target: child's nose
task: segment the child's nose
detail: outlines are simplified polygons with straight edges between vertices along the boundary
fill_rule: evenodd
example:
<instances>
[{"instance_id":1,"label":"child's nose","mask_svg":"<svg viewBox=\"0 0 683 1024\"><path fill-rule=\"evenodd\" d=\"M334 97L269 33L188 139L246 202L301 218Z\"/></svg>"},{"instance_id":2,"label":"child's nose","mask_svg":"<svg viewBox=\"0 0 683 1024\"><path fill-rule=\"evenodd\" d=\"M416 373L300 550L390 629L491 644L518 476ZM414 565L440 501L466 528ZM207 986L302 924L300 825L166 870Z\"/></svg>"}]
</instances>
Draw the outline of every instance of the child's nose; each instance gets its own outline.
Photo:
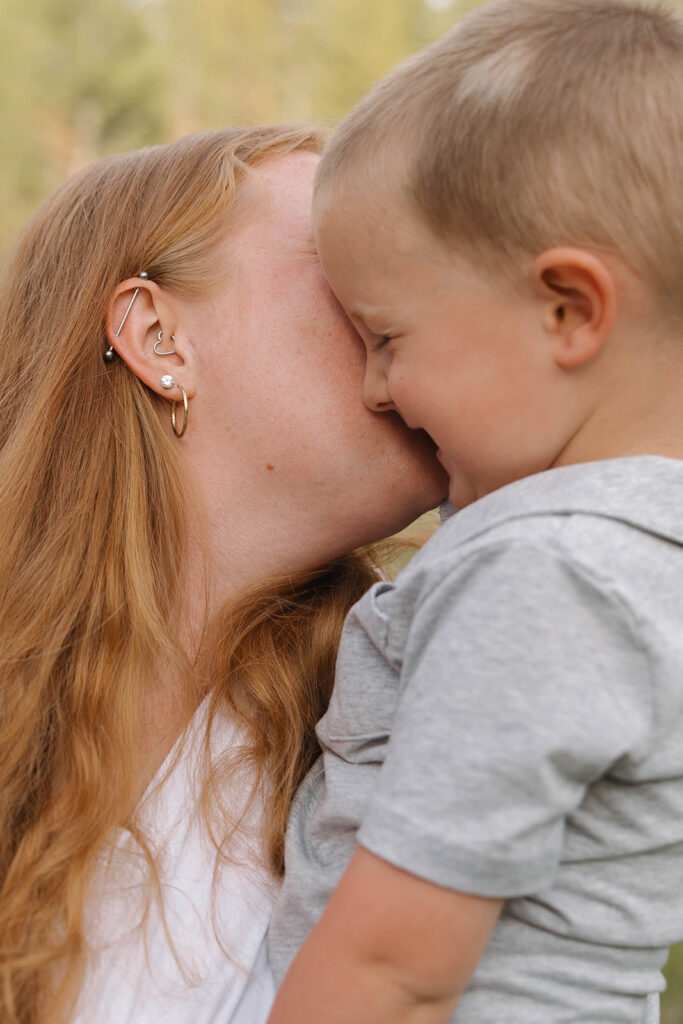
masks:
<instances>
[{"instance_id":1,"label":"child's nose","mask_svg":"<svg viewBox=\"0 0 683 1024\"><path fill-rule=\"evenodd\" d=\"M387 383L386 375L382 368L378 367L374 361L368 358L364 381L363 397L366 405L370 410L378 412L388 411L395 408L390 395Z\"/></svg>"}]
</instances>

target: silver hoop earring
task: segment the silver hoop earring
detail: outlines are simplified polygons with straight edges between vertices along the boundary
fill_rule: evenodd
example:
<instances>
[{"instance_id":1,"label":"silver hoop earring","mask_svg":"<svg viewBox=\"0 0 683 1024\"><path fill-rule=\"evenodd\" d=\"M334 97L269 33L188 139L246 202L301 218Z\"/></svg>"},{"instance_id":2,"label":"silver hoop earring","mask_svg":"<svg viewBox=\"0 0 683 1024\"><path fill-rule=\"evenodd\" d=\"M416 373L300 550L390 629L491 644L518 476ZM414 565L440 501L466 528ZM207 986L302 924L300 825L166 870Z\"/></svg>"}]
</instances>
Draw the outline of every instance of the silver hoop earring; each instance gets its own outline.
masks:
<instances>
[{"instance_id":1,"label":"silver hoop earring","mask_svg":"<svg viewBox=\"0 0 683 1024\"><path fill-rule=\"evenodd\" d=\"M115 333L115 337L119 337L139 292L141 287L137 287L135 290L118 328ZM114 347L110 345L103 354L103 360L109 363L113 361L116 355ZM141 279L148 280L148 273L144 271L136 275Z\"/></svg>"},{"instance_id":2,"label":"silver hoop earring","mask_svg":"<svg viewBox=\"0 0 683 1024\"><path fill-rule=\"evenodd\" d=\"M169 355L176 354L175 349L171 349L166 351L160 351L158 347L163 341L163 331L159 330L157 337L157 341L153 344L153 349L156 355L161 356L165 356ZM174 342L175 340L175 336L173 333L171 336L171 341Z\"/></svg>"},{"instance_id":3,"label":"silver hoop earring","mask_svg":"<svg viewBox=\"0 0 683 1024\"><path fill-rule=\"evenodd\" d=\"M176 383L176 385L181 392L183 404L183 420L182 427L178 430L176 419L176 401L172 401L171 406L171 414L172 428L174 433L177 438L182 438L186 431L188 423L189 409L189 404L186 392L182 386Z\"/></svg>"}]
</instances>

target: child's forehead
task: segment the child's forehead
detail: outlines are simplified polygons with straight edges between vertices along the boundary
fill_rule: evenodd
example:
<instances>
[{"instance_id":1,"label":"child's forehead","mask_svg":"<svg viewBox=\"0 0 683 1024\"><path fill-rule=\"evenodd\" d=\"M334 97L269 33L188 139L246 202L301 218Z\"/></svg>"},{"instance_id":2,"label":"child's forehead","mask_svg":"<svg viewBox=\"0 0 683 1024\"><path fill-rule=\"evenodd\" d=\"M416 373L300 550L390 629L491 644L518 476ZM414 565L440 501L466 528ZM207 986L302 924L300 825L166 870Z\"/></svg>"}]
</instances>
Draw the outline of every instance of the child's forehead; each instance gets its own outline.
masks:
<instances>
[{"instance_id":1,"label":"child's forehead","mask_svg":"<svg viewBox=\"0 0 683 1024\"><path fill-rule=\"evenodd\" d=\"M327 182L323 188L315 187L313 199L313 220L315 224L339 221L348 230L368 230L374 233L398 220L404 224L410 221L420 219L415 209L411 207L396 176L388 177L377 172L376 168L370 167L352 174L341 173L338 179Z\"/></svg>"},{"instance_id":2,"label":"child's forehead","mask_svg":"<svg viewBox=\"0 0 683 1024\"><path fill-rule=\"evenodd\" d=\"M370 260L384 264L413 259L423 260L433 254L446 255L442 245L416 212L398 198L355 189L328 195L326 201L314 204L313 225L318 248L357 260Z\"/></svg>"}]
</instances>

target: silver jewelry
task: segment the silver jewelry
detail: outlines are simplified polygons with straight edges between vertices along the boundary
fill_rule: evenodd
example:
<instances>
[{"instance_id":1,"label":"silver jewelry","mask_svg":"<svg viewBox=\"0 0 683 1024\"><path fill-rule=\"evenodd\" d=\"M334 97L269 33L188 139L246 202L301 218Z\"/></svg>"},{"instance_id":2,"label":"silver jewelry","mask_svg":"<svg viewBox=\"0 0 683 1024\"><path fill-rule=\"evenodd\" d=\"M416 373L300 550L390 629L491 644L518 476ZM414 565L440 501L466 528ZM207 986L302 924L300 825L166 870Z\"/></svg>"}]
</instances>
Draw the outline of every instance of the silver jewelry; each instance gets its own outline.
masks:
<instances>
[{"instance_id":1,"label":"silver jewelry","mask_svg":"<svg viewBox=\"0 0 683 1024\"><path fill-rule=\"evenodd\" d=\"M137 296L140 290L138 286L135 290L115 335L118 338L123 328ZM116 355L114 347L110 345L104 352L103 356L104 362L112 362ZM148 280L148 273L144 271L137 275L140 279Z\"/></svg>"},{"instance_id":2,"label":"silver jewelry","mask_svg":"<svg viewBox=\"0 0 683 1024\"><path fill-rule=\"evenodd\" d=\"M176 383L173 377L169 374L164 374L160 379L161 386L165 389L169 389L173 387Z\"/></svg>"},{"instance_id":3,"label":"silver jewelry","mask_svg":"<svg viewBox=\"0 0 683 1024\"><path fill-rule=\"evenodd\" d=\"M160 351L158 347L163 341L163 331L159 330L157 337L157 341L154 343L153 348L156 355L161 356L165 356L169 355L176 354L174 347L166 351ZM171 341L174 342L175 340L175 335L171 333Z\"/></svg>"}]
</instances>

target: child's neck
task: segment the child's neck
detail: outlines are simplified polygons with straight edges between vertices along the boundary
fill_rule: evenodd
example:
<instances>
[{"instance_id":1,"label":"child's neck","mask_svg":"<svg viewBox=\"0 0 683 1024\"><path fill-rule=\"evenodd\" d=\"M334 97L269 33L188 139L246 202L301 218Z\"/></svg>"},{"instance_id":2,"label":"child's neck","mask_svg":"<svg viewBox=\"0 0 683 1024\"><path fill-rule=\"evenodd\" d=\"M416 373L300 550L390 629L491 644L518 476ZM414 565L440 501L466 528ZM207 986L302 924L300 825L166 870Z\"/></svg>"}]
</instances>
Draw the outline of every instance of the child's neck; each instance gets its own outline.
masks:
<instances>
[{"instance_id":1,"label":"child's neck","mask_svg":"<svg viewBox=\"0 0 683 1024\"><path fill-rule=\"evenodd\" d=\"M630 340L618 357L608 359L598 382L596 401L581 427L571 438L553 464L557 466L638 455L659 455L683 460L683 338L644 338Z\"/></svg>"}]
</instances>

